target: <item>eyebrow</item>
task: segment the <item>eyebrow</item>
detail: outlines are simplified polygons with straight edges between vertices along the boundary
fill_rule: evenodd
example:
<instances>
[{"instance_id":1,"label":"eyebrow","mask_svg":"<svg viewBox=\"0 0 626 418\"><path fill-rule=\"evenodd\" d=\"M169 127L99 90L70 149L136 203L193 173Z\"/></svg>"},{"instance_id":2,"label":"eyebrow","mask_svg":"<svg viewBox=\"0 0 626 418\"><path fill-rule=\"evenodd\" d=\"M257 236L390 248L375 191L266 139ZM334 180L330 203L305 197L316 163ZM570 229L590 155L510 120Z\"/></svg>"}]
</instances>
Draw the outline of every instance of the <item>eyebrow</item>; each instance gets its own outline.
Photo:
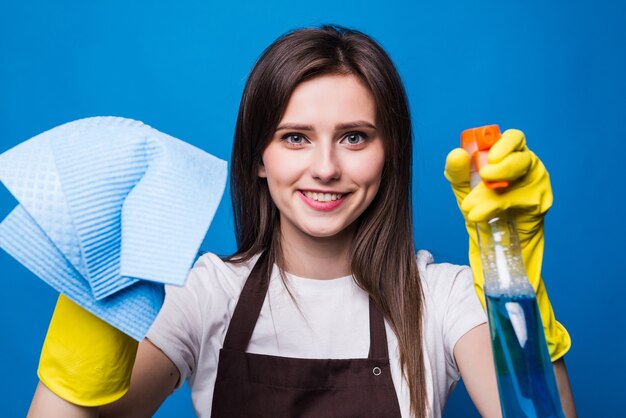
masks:
<instances>
[{"instance_id":1,"label":"eyebrow","mask_svg":"<svg viewBox=\"0 0 626 418\"><path fill-rule=\"evenodd\" d=\"M376 126L366 121L356 121L352 122L344 123L336 125L335 129L339 130L361 128L368 128L376 130ZM295 123L285 123L277 127L276 131L287 130L313 131L314 129L312 125L299 124Z\"/></svg>"}]
</instances>

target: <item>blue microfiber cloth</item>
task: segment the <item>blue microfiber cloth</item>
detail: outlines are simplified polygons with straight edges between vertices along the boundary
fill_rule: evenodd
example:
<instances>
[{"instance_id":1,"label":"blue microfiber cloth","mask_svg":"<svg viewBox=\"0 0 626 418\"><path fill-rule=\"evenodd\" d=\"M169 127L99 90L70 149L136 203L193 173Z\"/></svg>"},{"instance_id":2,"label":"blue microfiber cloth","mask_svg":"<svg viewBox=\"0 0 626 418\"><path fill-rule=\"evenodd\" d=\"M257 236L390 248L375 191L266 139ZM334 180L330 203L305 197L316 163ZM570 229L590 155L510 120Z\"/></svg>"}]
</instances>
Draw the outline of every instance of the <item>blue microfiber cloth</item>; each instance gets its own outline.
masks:
<instances>
[{"instance_id":1,"label":"blue microfiber cloth","mask_svg":"<svg viewBox=\"0 0 626 418\"><path fill-rule=\"evenodd\" d=\"M159 310L163 300L163 283L182 286L223 194L226 177L226 163L201 150L134 120L114 117L94 117L71 122L40 134L0 155L0 179L20 203L0 225L0 246L42 279L85 308L138 340L144 336Z\"/></svg>"}]
</instances>

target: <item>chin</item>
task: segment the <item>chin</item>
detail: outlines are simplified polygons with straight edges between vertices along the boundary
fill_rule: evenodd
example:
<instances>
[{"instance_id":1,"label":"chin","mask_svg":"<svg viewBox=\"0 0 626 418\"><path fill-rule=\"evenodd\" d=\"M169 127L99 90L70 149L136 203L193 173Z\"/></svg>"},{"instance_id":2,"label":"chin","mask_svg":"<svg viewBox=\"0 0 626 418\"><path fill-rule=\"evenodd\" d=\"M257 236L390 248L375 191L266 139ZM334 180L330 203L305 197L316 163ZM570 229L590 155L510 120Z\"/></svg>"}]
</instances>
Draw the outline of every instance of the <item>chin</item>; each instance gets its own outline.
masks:
<instances>
[{"instance_id":1,"label":"chin","mask_svg":"<svg viewBox=\"0 0 626 418\"><path fill-rule=\"evenodd\" d=\"M317 227L303 228L303 231L307 233L310 236L317 238L329 238L340 235L345 232L349 229L349 225L337 225L335 226L329 226Z\"/></svg>"},{"instance_id":2,"label":"chin","mask_svg":"<svg viewBox=\"0 0 626 418\"><path fill-rule=\"evenodd\" d=\"M324 230L315 229L313 230L307 230L306 233L310 236L316 238L329 238L337 235L342 231L340 230L334 230L336 229L328 230L324 229Z\"/></svg>"}]
</instances>

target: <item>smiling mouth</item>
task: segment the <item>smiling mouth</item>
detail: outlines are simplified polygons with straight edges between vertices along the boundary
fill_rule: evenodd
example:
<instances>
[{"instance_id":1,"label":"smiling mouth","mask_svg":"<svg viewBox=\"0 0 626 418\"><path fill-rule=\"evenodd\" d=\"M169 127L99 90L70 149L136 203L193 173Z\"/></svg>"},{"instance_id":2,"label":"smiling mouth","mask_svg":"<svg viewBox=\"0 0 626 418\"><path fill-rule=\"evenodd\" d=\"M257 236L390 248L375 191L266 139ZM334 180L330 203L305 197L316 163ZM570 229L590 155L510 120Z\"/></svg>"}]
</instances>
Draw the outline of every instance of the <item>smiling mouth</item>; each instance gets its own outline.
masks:
<instances>
[{"instance_id":1,"label":"smiling mouth","mask_svg":"<svg viewBox=\"0 0 626 418\"><path fill-rule=\"evenodd\" d=\"M302 190L301 193L308 198L320 202L326 202L335 201L340 199L346 194L332 193L328 193L314 192L306 191Z\"/></svg>"}]
</instances>

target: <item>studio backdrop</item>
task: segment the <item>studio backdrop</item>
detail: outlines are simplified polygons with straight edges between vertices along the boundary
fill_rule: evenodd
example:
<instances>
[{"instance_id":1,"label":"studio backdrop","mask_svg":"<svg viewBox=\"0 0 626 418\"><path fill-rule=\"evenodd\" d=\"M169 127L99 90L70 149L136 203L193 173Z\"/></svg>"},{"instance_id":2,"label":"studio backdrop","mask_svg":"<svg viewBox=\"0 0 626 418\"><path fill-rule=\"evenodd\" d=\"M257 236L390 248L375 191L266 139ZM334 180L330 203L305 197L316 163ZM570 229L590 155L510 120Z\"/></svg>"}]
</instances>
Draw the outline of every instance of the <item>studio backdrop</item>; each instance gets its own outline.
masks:
<instances>
[{"instance_id":1,"label":"studio backdrop","mask_svg":"<svg viewBox=\"0 0 626 418\"><path fill-rule=\"evenodd\" d=\"M463 221L443 173L446 154L458 144L462 129L493 123L525 131L530 148L540 156L550 172L556 201L546 219L546 247L543 274L557 317L570 331L574 346L565 357L580 417L616 417L622 410L626 320L622 308L626 283L618 269L624 259L626 228L624 169L626 162L626 45L625 5L620 1L419 1L232 1L12 1L0 2L0 153L54 126L88 116L109 115L136 119L205 150L222 159L229 160L237 109L246 77L264 48L288 29L332 23L362 30L377 39L393 57L407 89L414 124L414 198L415 236L418 247L430 250L437 261L467 264L467 240ZM0 255L0 350L4 373L0 388L0 417L24 417L37 383L36 369L40 350L58 294L3 251ZM224 255L235 251L232 209L227 191L201 248ZM156 417L193 417L189 391L186 385L167 400ZM460 384L447 406L446 417L478 416ZM17 203L7 190L0 187L0 216L5 217Z\"/></svg>"}]
</instances>

